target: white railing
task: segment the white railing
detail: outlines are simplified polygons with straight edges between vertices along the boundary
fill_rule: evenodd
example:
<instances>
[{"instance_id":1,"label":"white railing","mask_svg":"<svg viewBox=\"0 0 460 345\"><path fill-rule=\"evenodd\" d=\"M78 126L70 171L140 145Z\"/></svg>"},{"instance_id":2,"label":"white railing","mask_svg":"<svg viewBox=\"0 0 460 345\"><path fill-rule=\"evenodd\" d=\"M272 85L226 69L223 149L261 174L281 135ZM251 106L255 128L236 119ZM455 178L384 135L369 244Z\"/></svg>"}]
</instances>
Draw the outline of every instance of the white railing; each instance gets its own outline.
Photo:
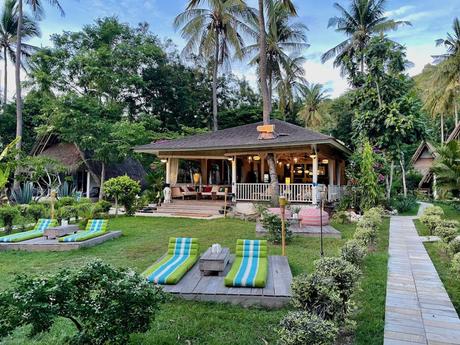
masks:
<instances>
[{"instance_id":1,"label":"white railing","mask_svg":"<svg viewBox=\"0 0 460 345\"><path fill-rule=\"evenodd\" d=\"M268 183L236 183L236 201L271 201L271 185ZM284 196L290 202L309 203L313 202L312 194L313 190L313 184L303 183L285 184L280 182L279 186L280 192L280 196ZM343 190L342 186L336 186L332 185L327 188L328 194L328 201L336 201L340 199ZM319 184L317 188L317 200L320 200L320 191L326 186Z\"/></svg>"},{"instance_id":2,"label":"white railing","mask_svg":"<svg viewBox=\"0 0 460 345\"><path fill-rule=\"evenodd\" d=\"M280 190L280 196L284 196L290 202L305 202L312 203L312 196L313 184L279 184Z\"/></svg>"},{"instance_id":3,"label":"white railing","mask_svg":"<svg viewBox=\"0 0 460 345\"><path fill-rule=\"evenodd\" d=\"M264 183L236 183L236 200L245 201L270 201L271 197L271 191L270 184Z\"/></svg>"}]
</instances>

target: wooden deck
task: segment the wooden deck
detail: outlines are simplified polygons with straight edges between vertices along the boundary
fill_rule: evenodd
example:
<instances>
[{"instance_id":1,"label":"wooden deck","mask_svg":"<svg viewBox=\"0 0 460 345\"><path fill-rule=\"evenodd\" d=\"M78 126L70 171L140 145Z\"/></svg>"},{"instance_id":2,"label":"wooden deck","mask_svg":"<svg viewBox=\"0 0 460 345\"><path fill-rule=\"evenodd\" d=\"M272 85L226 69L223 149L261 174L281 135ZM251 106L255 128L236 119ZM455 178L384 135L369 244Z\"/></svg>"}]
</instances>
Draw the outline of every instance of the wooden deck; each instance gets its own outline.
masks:
<instances>
[{"instance_id":1,"label":"wooden deck","mask_svg":"<svg viewBox=\"0 0 460 345\"><path fill-rule=\"evenodd\" d=\"M290 287L292 280L292 274L286 257L278 256L269 256L269 266L267 283L265 288L256 288L228 287L224 286L224 276L201 276L198 263L175 285L163 285L164 290L189 300L223 302L241 305L246 307L256 305L271 308L281 308L289 302L291 295L291 291ZM224 275L228 272L234 259L233 254L227 267Z\"/></svg>"},{"instance_id":2,"label":"wooden deck","mask_svg":"<svg viewBox=\"0 0 460 345\"><path fill-rule=\"evenodd\" d=\"M38 238L24 241L16 243L0 243L0 251L11 250L17 250L33 252L44 251L66 251L95 246L111 239L117 238L122 235L122 231L110 231L110 232L95 238L80 242L60 242L56 239L46 239L43 237Z\"/></svg>"}]
</instances>

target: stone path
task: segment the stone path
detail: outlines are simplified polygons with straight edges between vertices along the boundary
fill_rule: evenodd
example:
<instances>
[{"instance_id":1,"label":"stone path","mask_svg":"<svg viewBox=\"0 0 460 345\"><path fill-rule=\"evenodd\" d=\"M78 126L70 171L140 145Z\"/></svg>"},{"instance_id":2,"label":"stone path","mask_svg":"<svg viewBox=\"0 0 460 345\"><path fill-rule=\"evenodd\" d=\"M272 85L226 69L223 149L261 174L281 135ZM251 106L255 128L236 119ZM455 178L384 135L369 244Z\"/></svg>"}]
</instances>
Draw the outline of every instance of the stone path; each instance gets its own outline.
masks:
<instances>
[{"instance_id":1,"label":"stone path","mask_svg":"<svg viewBox=\"0 0 460 345\"><path fill-rule=\"evenodd\" d=\"M415 345L419 344L440 345L460 344L460 320L436 271L413 224L412 217L392 217L390 224L390 238L386 303L385 324L384 345Z\"/></svg>"}]
</instances>

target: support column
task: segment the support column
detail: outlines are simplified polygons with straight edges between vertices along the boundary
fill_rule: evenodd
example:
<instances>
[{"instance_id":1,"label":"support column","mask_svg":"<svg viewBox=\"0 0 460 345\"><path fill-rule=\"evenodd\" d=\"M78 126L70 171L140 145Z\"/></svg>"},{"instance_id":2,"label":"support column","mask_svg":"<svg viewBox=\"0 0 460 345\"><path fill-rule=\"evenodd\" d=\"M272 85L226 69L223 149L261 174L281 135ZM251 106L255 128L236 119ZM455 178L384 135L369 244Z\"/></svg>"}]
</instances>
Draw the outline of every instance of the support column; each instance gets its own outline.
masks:
<instances>
[{"instance_id":1,"label":"support column","mask_svg":"<svg viewBox=\"0 0 460 345\"><path fill-rule=\"evenodd\" d=\"M231 191L233 194L234 195L233 200L236 201L236 193L237 167L236 156L233 156L233 158L231 162L232 178L232 182L231 180L232 186L232 191Z\"/></svg>"},{"instance_id":2,"label":"support column","mask_svg":"<svg viewBox=\"0 0 460 345\"><path fill-rule=\"evenodd\" d=\"M87 172L86 190L86 195L88 199L90 197L91 185L91 177L89 169Z\"/></svg>"},{"instance_id":3,"label":"support column","mask_svg":"<svg viewBox=\"0 0 460 345\"><path fill-rule=\"evenodd\" d=\"M260 177L261 181L259 182L263 183L264 182L264 178L265 162L265 156L262 155L261 158L261 166Z\"/></svg>"},{"instance_id":4,"label":"support column","mask_svg":"<svg viewBox=\"0 0 460 345\"><path fill-rule=\"evenodd\" d=\"M333 199L333 195L332 194L334 191L334 184L335 164L335 160L328 160L328 169L329 185L327 186L328 196L328 201L330 201Z\"/></svg>"},{"instance_id":5,"label":"support column","mask_svg":"<svg viewBox=\"0 0 460 345\"><path fill-rule=\"evenodd\" d=\"M165 180L166 184L170 184L170 158L167 158L166 163L166 175Z\"/></svg>"},{"instance_id":6,"label":"support column","mask_svg":"<svg viewBox=\"0 0 460 345\"><path fill-rule=\"evenodd\" d=\"M312 203L316 205L317 204L317 200L318 180L318 156L319 155L315 154L312 159L313 161L313 178L312 197Z\"/></svg>"},{"instance_id":7,"label":"support column","mask_svg":"<svg viewBox=\"0 0 460 345\"><path fill-rule=\"evenodd\" d=\"M336 179L337 183L335 183L339 186L341 186L342 182L341 181L341 166L340 162L337 162L336 167L337 165L336 174Z\"/></svg>"}]
</instances>

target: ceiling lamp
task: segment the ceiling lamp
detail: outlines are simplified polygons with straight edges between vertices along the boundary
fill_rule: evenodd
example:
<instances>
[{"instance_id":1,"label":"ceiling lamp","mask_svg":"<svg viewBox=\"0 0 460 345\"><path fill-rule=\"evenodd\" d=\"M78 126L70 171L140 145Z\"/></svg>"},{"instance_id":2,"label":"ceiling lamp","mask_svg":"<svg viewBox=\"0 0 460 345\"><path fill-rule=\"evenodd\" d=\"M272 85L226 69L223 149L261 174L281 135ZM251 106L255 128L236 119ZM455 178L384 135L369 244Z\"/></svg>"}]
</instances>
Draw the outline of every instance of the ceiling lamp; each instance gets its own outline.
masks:
<instances>
[{"instance_id":1,"label":"ceiling lamp","mask_svg":"<svg viewBox=\"0 0 460 345\"><path fill-rule=\"evenodd\" d=\"M316 154L312 154L311 153L310 158L314 159L318 156Z\"/></svg>"},{"instance_id":2,"label":"ceiling lamp","mask_svg":"<svg viewBox=\"0 0 460 345\"><path fill-rule=\"evenodd\" d=\"M167 161L168 160L164 158L160 160L162 163L166 163Z\"/></svg>"},{"instance_id":3,"label":"ceiling lamp","mask_svg":"<svg viewBox=\"0 0 460 345\"><path fill-rule=\"evenodd\" d=\"M323 159L322 162L324 164L328 164L329 163L328 159Z\"/></svg>"},{"instance_id":4,"label":"ceiling lamp","mask_svg":"<svg viewBox=\"0 0 460 345\"><path fill-rule=\"evenodd\" d=\"M302 170L300 169L298 170L297 171L298 174L302 174Z\"/></svg>"},{"instance_id":5,"label":"ceiling lamp","mask_svg":"<svg viewBox=\"0 0 460 345\"><path fill-rule=\"evenodd\" d=\"M296 157L294 157L294 163L297 163L298 162L298 158Z\"/></svg>"},{"instance_id":6,"label":"ceiling lamp","mask_svg":"<svg viewBox=\"0 0 460 345\"><path fill-rule=\"evenodd\" d=\"M227 161L233 161L233 157L226 158L229 160Z\"/></svg>"},{"instance_id":7,"label":"ceiling lamp","mask_svg":"<svg viewBox=\"0 0 460 345\"><path fill-rule=\"evenodd\" d=\"M250 155L248 158L249 161L252 161L252 157Z\"/></svg>"},{"instance_id":8,"label":"ceiling lamp","mask_svg":"<svg viewBox=\"0 0 460 345\"><path fill-rule=\"evenodd\" d=\"M258 161L262 158L258 155L254 155L256 156L253 156L253 159L256 161Z\"/></svg>"},{"instance_id":9,"label":"ceiling lamp","mask_svg":"<svg viewBox=\"0 0 460 345\"><path fill-rule=\"evenodd\" d=\"M285 165L289 168L290 167L290 163L288 163Z\"/></svg>"}]
</instances>

